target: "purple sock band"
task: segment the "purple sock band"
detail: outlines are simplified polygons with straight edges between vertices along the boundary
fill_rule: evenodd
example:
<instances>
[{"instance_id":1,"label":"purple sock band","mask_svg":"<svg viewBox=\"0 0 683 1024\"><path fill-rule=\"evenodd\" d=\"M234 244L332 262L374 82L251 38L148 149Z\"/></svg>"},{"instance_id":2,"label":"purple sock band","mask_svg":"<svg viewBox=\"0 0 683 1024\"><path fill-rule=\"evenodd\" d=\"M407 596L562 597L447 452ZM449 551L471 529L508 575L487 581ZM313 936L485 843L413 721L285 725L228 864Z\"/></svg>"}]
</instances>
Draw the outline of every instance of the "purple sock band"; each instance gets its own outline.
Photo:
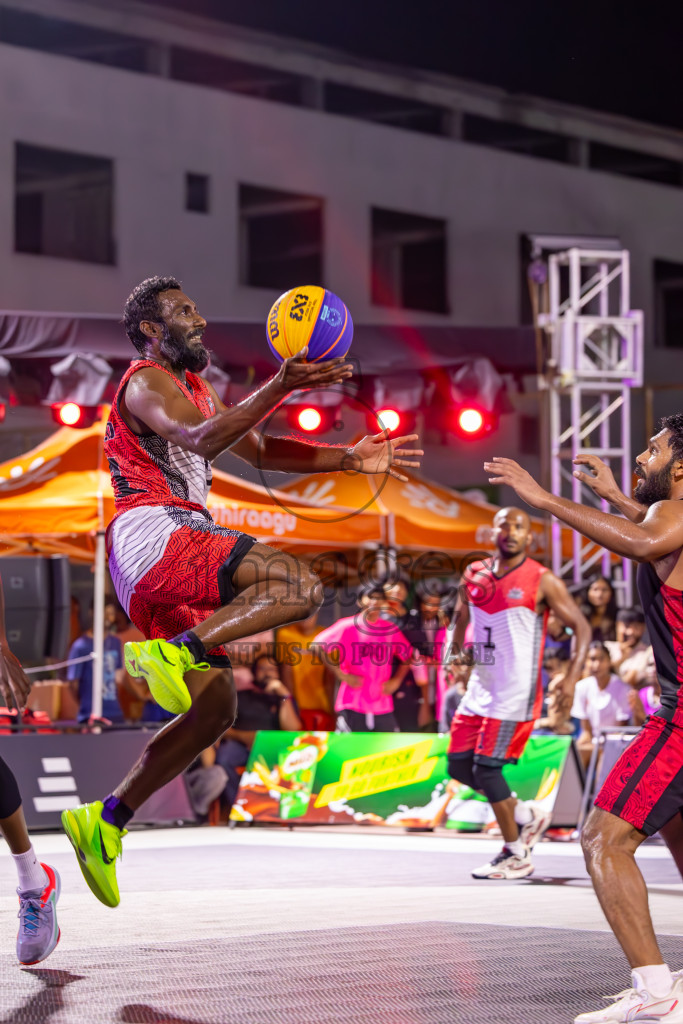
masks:
<instances>
[{"instance_id":1,"label":"purple sock band","mask_svg":"<svg viewBox=\"0 0 683 1024\"><path fill-rule=\"evenodd\" d=\"M185 645L191 653L196 663L205 661L207 656L206 650L203 643L192 630L187 630L169 641L169 642L177 646Z\"/></svg>"},{"instance_id":2,"label":"purple sock band","mask_svg":"<svg viewBox=\"0 0 683 1024\"><path fill-rule=\"evenodd\" d=\"M134 811L130 809L127 805L113 795L109 795L103 802L103 807L102 816L103 820L115 826L121 830L125 828L134 815Z\"/></svg>"}]
</instances>

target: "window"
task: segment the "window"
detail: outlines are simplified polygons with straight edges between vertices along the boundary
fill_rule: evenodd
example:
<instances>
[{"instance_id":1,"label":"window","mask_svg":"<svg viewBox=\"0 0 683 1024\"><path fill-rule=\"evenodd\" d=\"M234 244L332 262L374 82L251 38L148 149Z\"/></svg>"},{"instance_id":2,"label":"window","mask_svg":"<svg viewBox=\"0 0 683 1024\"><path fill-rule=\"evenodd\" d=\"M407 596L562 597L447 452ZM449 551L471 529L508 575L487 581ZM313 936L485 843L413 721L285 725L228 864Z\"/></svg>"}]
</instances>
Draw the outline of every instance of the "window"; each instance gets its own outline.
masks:
<instances>
[{"instance_id":1,"label":"window","mask_svg":"<svg viewBox=\"0 0 683 1024\"><path fill-rule=\"evenodd\" d=\"M594 169L612 173L680 187L683 183L683 166L680 162L650 154L630 150L591 141L589 148L589 166Z\"/></svg>"},{"instance_id":2,"label":"window","mask_svg":"<svg viewBox=\"0 0 683 1024\"><path fill-rule=\"evenodd\" d=\"M113 213L113 162L108 159L19 143L15 143L15 251L104 264L114 264Z\"/></svg>"},{"instance_id":3,"label":"window","mask_svg":"<svg viewBox=\"0 0 683 1024\"><path fill-rule=\"evenodd\" d=\"M654 260L655 310L655 345L659 347L676 348L683 348L683 264L660 260Z\"/></svg>"},{"instance_id":4,"label":"window","mask_svg":"<svg viewBox=\"0 0 683 1024\"><path fill-rule=\"evenodd\" d=\"M263 66L237 61L201 51L173 47L171 53L170 77L180 81L255 97L297 105L303 104L304 78L274 67Z\"/></svg>"},{"instance_id":5,"label":"window","mask_svg":"<svg viewBox=\"0 0 683 1024\"><path fill-rule=\"evenodd\" d=\"M446 220L376 208L372 208L372 262L371 299L373 304L442 313L448 313Z\"/></svg>"},{"instance_id":6,"label":"window","mask_svg":"<svg viewBox=\"0 0 683 1024\"><path fill-rule=\"evenodd\" d=\"M5 43L129 70L143 72L147 70L149 44L146 40L60 19L45 16L0 5L0 40Z\"/></svg>"},{"instance_id":7,"label":"window","mask_svg":"<svg viewBox=\"0 0 683 1024\"><path fill-rule=\"evenodd\" d=\"M208 175L188 172L185 177L185 206L188 211L200 213L209 213L209 192L210 180Z\"/></svg>"},{"instance_id":8,"label":"window","mask_svg":"<svg viewBox=\"0 0 683 1024\"><path fill-rule=\"evenodd\" d=\"M328 82L325 86L325 109L330 112L408 130L439 135L445 134L446 113L442 108L395 95L390 95Z\"/></svg>"},{"instance_id":9,"label":"window","mask_svg":"<svg viewBox=\"0 0 683 1024\"><path fill-rule=\"evenodd\" d=\"M323 199L248 185L239 186L240 256L240 283L249 286L285 290L302 284L323 284Z\"/></svg>"},{"instance_id":10,"label":"window","mask_svg":"<svg viewBox=\"0 0 683 1024\"><path fill-rule=\"evenodd\" d=\"M506 122L466 113L463 118L463 140L493 148L530 156L562 162L570 162L572 157L572 141L569 137L511 122Z\"/></svg>"}]
</instances>

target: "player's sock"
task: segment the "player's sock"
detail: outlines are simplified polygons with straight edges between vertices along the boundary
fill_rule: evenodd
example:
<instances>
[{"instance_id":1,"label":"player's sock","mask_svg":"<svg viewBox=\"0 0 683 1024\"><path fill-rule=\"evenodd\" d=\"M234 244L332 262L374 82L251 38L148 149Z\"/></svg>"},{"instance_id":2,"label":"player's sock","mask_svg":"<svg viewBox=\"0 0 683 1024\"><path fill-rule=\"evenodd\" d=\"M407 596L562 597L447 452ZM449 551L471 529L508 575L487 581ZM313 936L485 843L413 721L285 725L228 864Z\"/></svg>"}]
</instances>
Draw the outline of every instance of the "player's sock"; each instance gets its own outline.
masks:
<instances>
[{"instance_id":1,"label":"player's sock","mask_svg":"<svg viewBox=\"0 0 683 1024\"><path fill-rule=\"evenodd\" d=\"M121 830L123 830L134 815L135 812L119 799L112 794L103 801L102 819L110 824L115 826Z\"/></svg>"},{"instance_id":2,"label":"player's sock","mask_svg":"<svg viewBox=\"0 0 683 1024\"><path fill-rule=\"evenodd\" d=\"M526 803L518 799L515 805L514 812L514 818L517 825L523 826L529 823L533 817L533 811Z\"/></svg>"},{"instance_id":3,"label":"player's sock","mask_svg":"<svg viewBox=\"0 0 683 1024\"><path fill-rule=\"evenodd\" d=\"M204 645L200 638L191 630L187 630L167 642L179 647L183 646L187 647L194 659L195 663L205 662L207 657L207 653Z\"/></svg>"},{"instance_id":4,"label":"player's sock","mask_svg":"<svg viewBox=\"0 0 683 1024\"><path fill-rule=\"evenodd\" d=\"M17 869L19 888L22 892L44 889L48 882L47 874L38 860L32 844L29 850L20 854L12 854Z\"/></svg>"},{"instance_id":5,"label":"player's sock","mask_svg":"<svg viewBox=\"0 0 683 1024\"><path fill-rule=\"evenodd\" d=\"M526 848L521 840L518 839L512 842L506 842L505 845L512 854L519 857L524 857L526 852Z\"/></svg>"},{"instance_id":6,"label":"player's sock","mask_svg":"<svg viewBox=\"0 0 683 1024\"><path fill-rule=\"evenodd\" d=\"M665 964L640 966L632 970L632 984L635 989L644 989L652 995L658 998L666 996L672 989L674 982L669 966Z\"/></svg>"}]
</instances>

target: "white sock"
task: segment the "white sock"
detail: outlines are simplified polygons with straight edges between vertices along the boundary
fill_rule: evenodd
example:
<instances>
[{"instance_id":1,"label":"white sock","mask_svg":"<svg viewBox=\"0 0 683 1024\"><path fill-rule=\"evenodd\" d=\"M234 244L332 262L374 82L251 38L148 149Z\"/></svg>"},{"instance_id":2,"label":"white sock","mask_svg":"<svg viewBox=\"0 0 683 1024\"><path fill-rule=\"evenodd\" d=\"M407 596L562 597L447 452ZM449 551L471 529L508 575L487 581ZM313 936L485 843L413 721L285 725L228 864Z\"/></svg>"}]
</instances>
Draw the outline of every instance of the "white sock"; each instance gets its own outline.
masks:
<instances>
[{"instance_id":1,"label":"white sock","mask_svg":"<svg viewBox=\"0 0 683 1024\"><path fill-rule=\"evenodd\" d=\"M34 848L31 846L27 852L19 854L12 854L17 870L19 884L19 888L22 892L30 890L42 889L48 884L48 879L46 874L36 855Z\"/></svg>"},{"instance_id":2,"label":"white sock","mask_svg":"<svg viewBox=\"0 0 683 1024\"><path fill-rule=\"evenodd\" d=\"M526 848L520 839L518 839L512 842L506 842L505 845L512 854L522 858L526 852Z\"/></svg>"},{"instance_id":3,"label":"white sock","mask_svg":"<svg viewBox=\"0 0 683 1024\"><path fill-rule=\"evenodd\" d=\"M669 966L665 964L640 966L632 970L632 984L635 989L644 989L653 996L660 998L667 995L671 990L674 983Z\"/></svg>"},{"instance_id":4,"label":"white sock","mask_svg":"<svg viewBox=\"0 0 683 1024\"><path fill-rule=\"evenodd\" d=\"M516 824L523 826L529 823L533 817L533 812L524 801L518 800L514 809L514 817Z\"/></svg>"}]
</instances>

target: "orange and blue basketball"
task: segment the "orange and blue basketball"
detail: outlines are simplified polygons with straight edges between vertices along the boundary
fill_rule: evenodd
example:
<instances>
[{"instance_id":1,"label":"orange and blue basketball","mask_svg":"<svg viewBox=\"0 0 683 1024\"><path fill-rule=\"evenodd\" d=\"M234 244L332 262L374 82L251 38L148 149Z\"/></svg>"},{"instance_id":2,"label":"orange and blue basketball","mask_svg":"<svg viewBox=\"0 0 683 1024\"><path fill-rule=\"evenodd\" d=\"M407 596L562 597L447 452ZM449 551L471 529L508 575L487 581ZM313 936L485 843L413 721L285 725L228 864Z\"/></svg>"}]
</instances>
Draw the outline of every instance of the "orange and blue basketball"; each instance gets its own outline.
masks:
<instances>
[{"instance_id":1,"label":"orange and blue basketball","mask_svg":"<svg viewBox=\"0 0 683 1024\"><path fill-rule=\"evenodd\" d=\"M270 349L279 361L295 355L308 346L307 362L325 361L346 355L353 337L353 322L347 307L341 299L330 291L318 286L302 286L288 291L279 297L271 308L267 322L267 336Z\"/></svg>"}]
</instances>

